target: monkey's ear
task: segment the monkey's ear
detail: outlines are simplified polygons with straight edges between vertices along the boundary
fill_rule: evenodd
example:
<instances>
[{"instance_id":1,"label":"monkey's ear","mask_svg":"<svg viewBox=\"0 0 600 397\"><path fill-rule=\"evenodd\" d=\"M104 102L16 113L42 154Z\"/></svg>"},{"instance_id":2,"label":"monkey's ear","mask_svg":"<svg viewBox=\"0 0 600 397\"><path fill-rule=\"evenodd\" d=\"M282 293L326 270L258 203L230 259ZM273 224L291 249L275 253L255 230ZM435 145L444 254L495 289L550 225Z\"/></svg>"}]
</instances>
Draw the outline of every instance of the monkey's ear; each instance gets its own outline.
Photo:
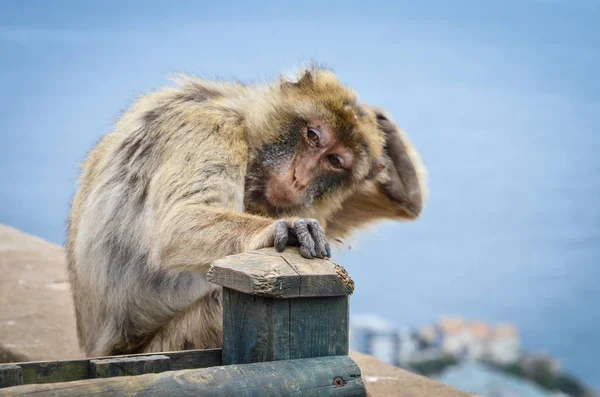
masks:
<instances>
[{"instance_id":1,"label":"monkey's ear","mask_svg":"<svg viewBox=\"0 0 600 397\"><path fill-rule=\"evenodd\" d=\"M312 84L314 80L313 81L314 77L310 70L305 70L300 78L296 81L282 81L282 86L285 88L298 88L307 86Z\"/></svg>"},{"instance_id":2,"label":"monkey's ear","mask_svg":"<svg viewBox=\"0 0 600 397\"><path fill-rule=\"evenodd\" d=\"M306 70L296 84L300 85L300 86L312 84L313 82L313 75L310 70Z\"/></svg>"}]
</instances>

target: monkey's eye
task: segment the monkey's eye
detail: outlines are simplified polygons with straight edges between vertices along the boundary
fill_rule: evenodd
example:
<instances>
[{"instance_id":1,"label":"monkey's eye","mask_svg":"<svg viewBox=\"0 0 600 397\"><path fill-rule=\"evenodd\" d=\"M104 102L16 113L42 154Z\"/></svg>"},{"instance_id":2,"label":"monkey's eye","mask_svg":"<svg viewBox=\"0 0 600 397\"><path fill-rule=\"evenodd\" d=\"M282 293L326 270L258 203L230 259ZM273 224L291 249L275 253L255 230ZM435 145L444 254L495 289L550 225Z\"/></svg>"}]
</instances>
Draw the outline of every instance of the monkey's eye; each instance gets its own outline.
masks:
<instances>
[{"instance_id":1,"label":"monkey's eye","mask_svg":"<svg viewBox=\"0 0 600 397\"><path fill-rule=\"evenodd\" d=\"M307 137L311 144L315 146L320 146L320 141L321 133L319 130L312 128L308 128L307 133Z\"/></svg>"},{"instance_id":2,"label":"monkey's eye","mask_svg":"<svg viewBox=\"0 0 600 397\"><path fill-rule=\"evenodd\" d=\"M329 155L328 154L327 158L331 165L335 168L341 169L344 165L344 161L343 158L337 155L333 154Z\"/></svg>"}]
</instances>

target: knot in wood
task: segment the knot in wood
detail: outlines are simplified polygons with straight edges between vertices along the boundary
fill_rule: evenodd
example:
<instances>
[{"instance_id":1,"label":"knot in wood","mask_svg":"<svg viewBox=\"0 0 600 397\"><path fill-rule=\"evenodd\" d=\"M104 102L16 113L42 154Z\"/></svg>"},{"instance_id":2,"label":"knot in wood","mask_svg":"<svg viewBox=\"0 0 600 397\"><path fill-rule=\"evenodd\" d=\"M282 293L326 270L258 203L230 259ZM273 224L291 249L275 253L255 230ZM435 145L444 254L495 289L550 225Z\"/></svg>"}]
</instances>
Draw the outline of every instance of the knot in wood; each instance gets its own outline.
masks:
<instances>
[{"instance_id":1,"label":"knot in wood","mask_svg":"<svg viewBox=\"0 0 600 397\"><path fill-rule=\"evenodd\" d=\"M333 384L336 388L340 387L344 387L345 383L344 379L341 377L335 377L333 381Z\"/></svg>"}]
</instances>

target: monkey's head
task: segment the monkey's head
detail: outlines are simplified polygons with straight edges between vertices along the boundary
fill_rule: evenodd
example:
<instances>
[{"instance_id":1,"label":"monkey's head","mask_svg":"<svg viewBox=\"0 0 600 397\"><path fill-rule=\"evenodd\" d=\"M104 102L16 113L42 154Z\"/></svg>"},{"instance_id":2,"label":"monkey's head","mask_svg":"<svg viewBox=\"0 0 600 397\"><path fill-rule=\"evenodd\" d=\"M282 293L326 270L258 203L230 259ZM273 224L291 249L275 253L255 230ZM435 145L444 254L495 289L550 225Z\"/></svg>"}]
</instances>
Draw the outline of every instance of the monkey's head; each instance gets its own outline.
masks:
<instances>
[{"instance_id":1,"label":"monkey's head","mask_svg":"<svg viewBox=\"0 0 600 397\"><path fill-rule=\"evenodd\" d=\"M247 185L254 200L266 202L271 212L284 212L300 207L315 206L340 202L365 181L374 178L383 167L381 160L385 139L383 132L378 127L376 116L371 108L360 103L354 91L342 85L331 71L314 68L302 72L301 77L295 81L282 80L270 88L273 95L269 95L259 132L264 139L257 151L256 161L250 165L249 174L256 179Z\"/></svg>"}]
</instances>

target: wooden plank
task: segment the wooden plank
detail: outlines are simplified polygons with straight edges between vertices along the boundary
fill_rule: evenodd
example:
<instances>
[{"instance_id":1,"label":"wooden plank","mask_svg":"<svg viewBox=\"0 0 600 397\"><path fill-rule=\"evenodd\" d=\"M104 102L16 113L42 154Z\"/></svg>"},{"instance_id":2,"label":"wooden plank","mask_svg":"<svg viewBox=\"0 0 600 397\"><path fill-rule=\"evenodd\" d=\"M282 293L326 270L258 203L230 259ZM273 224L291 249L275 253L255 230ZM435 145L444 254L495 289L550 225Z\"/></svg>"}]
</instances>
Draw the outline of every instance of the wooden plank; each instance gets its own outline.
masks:
<instances>
[{"instance_id":1,"label":"wooden plank","mask_svg":"<svg viewBox=\"0 0 600 397\"><path fill-rule=\"evenodd\" d=\"M37 362L31 362L17 363L23 370L23 380L24 384L31 384L76 381L74 380L89 379L89 361L95 359L107 359L129 357L141 357L155 355L157 353L147 353L143 354L138 354L118 356L99 357L79 360L68 360ZM170 358L172 370L177 370L209 367L221 365L221 349L208 349L204 350L191 350L160 353Z\"/></svg>"},{"instance_id":2,"label":"wooden plank","mask_svg":"<svg viewBox=\"0 0 600 397\"><path fill-rule=\"evenodd\" d=\"M341 295L341 297L307 298L291 299L289 317L289 359L341 355L347 355L349 351L349 326L348 322L349 308L349 298Z\"/></svg>"},{"instance_id":3,"label":"wooden plank","mask_svg":"<svg viewBox=\"0 0 600 397\"><path fill-rule=\"evenodd\" d=\"M260 255L245 253L243 254L229 256L215 262L209 270L207 277L210 282L229 288L258 296L273 297L280 297L297 296L300 291L300 277L285 261L280 255Z\"/></svg>"},{"instance_id":4,"label":"wooden plank","mask_svg":"<svg viewBox=\"0 0 600 397\"><path fill-rule=\"evenodd\" d=\"M75 382L38 385L27 385L0 389L0 395L22 396L38 393L48 396L85 396L99 394L106 396L134 395L139 396L228 396L255 397L267 395L276 396L298 395L307 396L365 396L366 392L359 367L347 356L326 357L213 367L204 369L173 371L135 376L103 379L93 379Z\"/></svg>"},{"instance_id":5,"label":"wooden plank","mask_svg":"<svg viewBox=\"0 0 600 397\"><path fill-rule=\"evenodd\" d=\"M284 360L289 358L289 299L273 299L248 295L228 288L223 288L223 352L222 361L224 365L252 363L265 361Z\"/></svg>"},{"instance_id":6,"label":"wooden plank","mask_svg":"<svg viewBox=\"0 0 600 397\"><path fill-rule=\"evenodd\" d=\"M191 350L161 353L168 356L171 360L171 366L172 370L192 369L203 368L222 365L222 348L216 349Z\"/></svg>"},{"instance_id":7,"label":"wooden plank","mask_svg":"<svg viewBox=\"0 0 600 397\"><path fill-rule=\"evenodd\" d=\"M84 379L88 379L88 366L89 360L62 360L60 361L32 362L18 363L23 369L23 378L24 384L69 381Z\"/></svg>"},{"instance_id":8,"label":"wooden plank","mask_svg":"<svg viewBox=\"0 0 600 397\"><path fill-rule=\"evenodd\" d=\"M170 357L163 355L150 355L152 356L115 358L107 359L98 359L90 360L89 374L91 378L106 378L120 376L131 376L152 373L158 373L171 370Z\"/></svg>"},{"instance_id":9,"label":"wooden plank","mask_svg":"<svg viewBox=\"0 0 600 397\"><path fill-rule=\"evenodd\" d=\"M21 367L17 365L13 364L0 364L0 387L5 387L21 385L23 384L23 372Z\"/></svg>"},{"instance_id":10,"label":"wooden plank","mask_svg":"<svg viewBox=\"0 0 600 397\"><path fill-rule=\"evenodd\" d=\"M354 284L344 268L330 259L306 259L300 255L297 248L288 247L282 254L271 248L263 249L226 257L218 260L213 263L208 273L208 280L215 284L252 295L274 298L316 297L331 296L347 296L353 293Z\"/></svg>"},{"instance_id":11,"label":"wooden plank","mask_svg":"<svg viewBox=\"0 0 600 397\"><path fill-rule=\"evenodd\" d=\"M287 250L280 254L285 261L290 265L301 278L301 290L298 297L310 297L317 296L321 297L328 296L347 296L352 294L354 290L354 283L347 272L343 267L332 260L307 259L292 251Z\"/></svg>"}]
</instances>

